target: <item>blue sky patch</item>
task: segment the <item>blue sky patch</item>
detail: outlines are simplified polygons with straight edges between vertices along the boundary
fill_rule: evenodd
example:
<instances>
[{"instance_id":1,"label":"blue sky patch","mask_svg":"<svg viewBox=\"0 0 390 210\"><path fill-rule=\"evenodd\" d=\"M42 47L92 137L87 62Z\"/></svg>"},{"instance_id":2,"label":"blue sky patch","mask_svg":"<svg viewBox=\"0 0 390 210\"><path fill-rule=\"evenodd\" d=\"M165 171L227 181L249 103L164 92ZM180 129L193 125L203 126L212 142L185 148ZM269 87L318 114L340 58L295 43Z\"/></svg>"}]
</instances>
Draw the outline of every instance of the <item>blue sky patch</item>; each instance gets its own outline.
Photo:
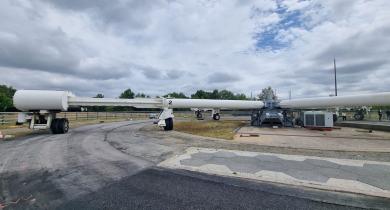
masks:
<instances>
[{"instance_id":1,"label":"blue sky patch","mask_svg":"<svg viewBox=\"0 0 390 210\"><path fill-rule=\"evenodd\" d=\"M305 28L301 12L297 10L295 11L287 11L287 8L279 5L275 12L280 16L281 20L277 23L270 26L264 31L255 35L255 39L257 40L256 45L257 50L279 50L284 48L289 47L290 43L279 39L278 37L280 30L287 30L290 28Z\"/></svg>"}]
</instances>

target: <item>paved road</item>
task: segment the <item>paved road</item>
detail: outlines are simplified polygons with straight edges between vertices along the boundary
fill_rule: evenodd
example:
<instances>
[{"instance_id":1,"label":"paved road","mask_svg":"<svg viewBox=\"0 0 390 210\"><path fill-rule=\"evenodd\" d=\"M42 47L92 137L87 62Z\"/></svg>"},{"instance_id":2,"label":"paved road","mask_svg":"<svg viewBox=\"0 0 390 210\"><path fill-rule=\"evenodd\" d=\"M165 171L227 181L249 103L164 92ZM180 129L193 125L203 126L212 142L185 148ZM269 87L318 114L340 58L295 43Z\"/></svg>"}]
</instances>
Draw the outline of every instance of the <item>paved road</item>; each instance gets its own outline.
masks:
<instances>
[{"instance_id":1,"label":"paved road","mask_svg":"<svg viewBox=\"0 0 390 210\"><path fill-rule=\"evenodd\" d=\"M390 198L390 162L384 162L357 160L339 159L310 156L249 152L245 151L225 150L205 148L196 148L192 147L187 149L185 154L173 157L161 163L158 165L175 169L182 169L220 175L247 178L258 180L267 181L304 186L321 189L328 189L369 195Z\"/></svg>"},{"instance_id":2,"label":"paved road","mask_svg":"<svg viewBox=\"0 0 390 210\"><path fill-rule=\"evenodd\" d=\"M334 193L245 181L240 181L220 177L154 167L160 162L177 154L182 154L187 147L194 146L211 147L219 145L238 147L235 143L203 141L195 138L173 137L173 133L167 134L162 131L145 129L145 125L149 125L151 121L138 121L91 125L78 128L65 135L55 135L47 134L30 136L12 141L0 143L0 210L4 203L8 209L51 209L55 207L62 208L87 209L110 208L114 209L139 208L155 209L168 208L172 209L179 208L197 209L201 208L241 208L308 209L323 208L343 209L351 206L370 207L384 207L386 201L369 197Z\"/></svg>"}]
</instances>

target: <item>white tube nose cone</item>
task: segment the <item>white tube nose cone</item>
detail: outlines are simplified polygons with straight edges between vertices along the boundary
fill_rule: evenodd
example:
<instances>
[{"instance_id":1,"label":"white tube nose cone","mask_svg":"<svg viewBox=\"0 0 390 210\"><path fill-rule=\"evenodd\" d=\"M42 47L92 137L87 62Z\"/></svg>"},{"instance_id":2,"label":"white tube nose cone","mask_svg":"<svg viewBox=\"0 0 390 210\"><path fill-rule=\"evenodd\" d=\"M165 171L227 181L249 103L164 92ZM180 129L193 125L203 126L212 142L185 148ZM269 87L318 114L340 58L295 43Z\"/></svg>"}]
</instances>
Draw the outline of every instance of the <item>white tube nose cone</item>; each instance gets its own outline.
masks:
<instances>
[{"instance_id":1,"label":"white tube nose cone","mask_svg":"<svg viewBox=\"0 0 390 210\"><path fill-rule=\"evenodd\" d=\"M17 90L13 98L14 106L18 109L22 111L26 111L45 110L67 111L68 107L68 96L72 95L67 91L58 91L36 90Z\"/></svg>"}]
</instances>

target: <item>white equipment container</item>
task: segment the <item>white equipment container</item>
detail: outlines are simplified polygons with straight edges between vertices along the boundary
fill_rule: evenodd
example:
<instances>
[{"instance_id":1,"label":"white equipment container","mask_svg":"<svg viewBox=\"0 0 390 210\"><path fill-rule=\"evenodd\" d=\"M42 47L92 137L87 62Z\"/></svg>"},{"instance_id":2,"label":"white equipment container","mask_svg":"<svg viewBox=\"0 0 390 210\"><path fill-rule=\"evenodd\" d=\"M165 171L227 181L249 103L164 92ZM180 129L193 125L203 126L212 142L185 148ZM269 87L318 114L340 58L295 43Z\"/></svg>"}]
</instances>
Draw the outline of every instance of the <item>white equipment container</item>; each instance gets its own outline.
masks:
<instances>
[{"instance_id":1,"label":"white equipment container","mask_svg":"<svg viewBox=\"0 0 390 210\"><path fill-rule=\"evenodd\" d=\"M305 111L303 115L304 127L325 128L332 128L333 126L333 113L329 112L319 111Z\"/></svg>"},{"instance_id":2,"label":"white equipment container","mask_svg":"<svg viewBox=\"0 0 390 210\"><path fill-rule=\"evenodd\" d=\"M70 92L66 91L58 91L36 90L20 90L15 93L13 98L14 106L18 109L22 111L28 111L37 110L35 111L44 110L67 111L68 107L69 107L68 102L68 97L73 96Z\"/></svg>"}]
</instances>

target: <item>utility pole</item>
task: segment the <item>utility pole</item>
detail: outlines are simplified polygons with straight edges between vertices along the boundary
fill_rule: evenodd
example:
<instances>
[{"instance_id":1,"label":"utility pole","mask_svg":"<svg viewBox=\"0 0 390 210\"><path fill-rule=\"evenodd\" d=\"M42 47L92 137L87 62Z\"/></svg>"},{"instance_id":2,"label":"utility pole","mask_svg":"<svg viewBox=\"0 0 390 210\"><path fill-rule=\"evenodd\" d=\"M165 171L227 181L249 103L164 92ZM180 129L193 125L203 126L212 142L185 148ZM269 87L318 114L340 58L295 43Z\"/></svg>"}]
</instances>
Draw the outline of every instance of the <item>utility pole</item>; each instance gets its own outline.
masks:
<instances>
[{"instance_id":1,"label":"utility pole","mask_svg":"<svg viewBox=\"0 0 390 210\"><path fill-rule=\"evenodd\" d=\"M291 89L289 91L289 100L291 100L292 96Z\"/></svg>"},{"instance_id":2,"label":"utility pole","mask_svg":"<svg viewBox=\"0 0 390 210\"><path fill-rule=\"evenodd\" d=\"M337 75L336 64L336 60L334 57L334 76L335 90L335 96L337 96Z\"/></svg>"}]
</instances>

